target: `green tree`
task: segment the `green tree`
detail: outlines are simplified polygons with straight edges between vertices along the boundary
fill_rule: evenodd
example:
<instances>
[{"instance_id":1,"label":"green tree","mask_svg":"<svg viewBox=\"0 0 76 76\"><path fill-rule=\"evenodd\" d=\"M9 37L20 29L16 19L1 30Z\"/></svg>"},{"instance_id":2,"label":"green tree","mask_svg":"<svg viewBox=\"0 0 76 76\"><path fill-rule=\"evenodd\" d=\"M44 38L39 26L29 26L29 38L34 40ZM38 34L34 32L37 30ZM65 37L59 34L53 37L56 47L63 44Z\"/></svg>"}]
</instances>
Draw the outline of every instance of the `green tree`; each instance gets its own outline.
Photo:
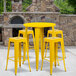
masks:
<instances>
[{"instance_id":1,"label":"green tree","mask_svg":"<svg viewBox=\"0 0 76 76\"><path fill-rule=\"evenodd\" d=\"M61 13L64 14L72 14L74 12L74 8L72 6L68 5L68 0L54 0L54 2L58 8L59 8Z\"/></svg>"},{"instance_id":2,"label":"green tree","mask_svg":"<svg viewBox=\"0 0 76 76\"><path fill-rule=\"evenodd\" d=\"M6 11L9 12L11 11L11 0L6 0ZM0 0L0 15L3 11L4 13L4 0Z\"/></svg>"},{"instance_id":3,"label":"green tree","mask_svg":"<svg viewBox=\"0 0 76 76\"><path fill-rule=\"evenodd\" d=\"M54 0L54 4L55 3L57 7L59 7L61 13L64 14L69 14L76 13L76 0ZM23 0L23 11L26 12L26 8L32 3L32 0ZM7 12L11 12L12 9L11 4L11 0L6 0L6 8ZM3 11L4 13L4 0L0 0L0 15ZM69 6L68 4L69 2ZM74 13L74 11L75 11L75 12Z\"/></svg>"},{"instance_id":4,"label":"green tree","mask_svg":"<svg viewBox=\"0 0 76 76\"><path fill-rule=\"evenodd\" d=\"M6 8L7 12L11 12L12 11L11 0L6 0Z\"/></svg>"},{"instance_id":5,"label":"green tree","mask_svg":"<svg viewBox=\"0 0 76 76\"><path fill-rule=\"evenodd\" d=\"M25 12L27 7L31 4L32 4L32 0L23 0L23 11Z\"/></svg>"},{"instance_id":6,"label":"green tree","mask_svg":"<svg viewBox=\"0 0 76 76\"><path fill-rule=\"evenodd\" d=\"M68 0L69 5L70 5L74 8L74 12L76 15L76 0Z\"/></svg>"},{"instance_id":7,"label":"green tree","mask_svg":"<svg viewBox=\"0 0 76 76\"><path fill-rule=\"evenodd\" d=\"M4 7L3 3L3 0L0 0L0 15L3 11L3 5Z\"/></svg>"}]
</instances>

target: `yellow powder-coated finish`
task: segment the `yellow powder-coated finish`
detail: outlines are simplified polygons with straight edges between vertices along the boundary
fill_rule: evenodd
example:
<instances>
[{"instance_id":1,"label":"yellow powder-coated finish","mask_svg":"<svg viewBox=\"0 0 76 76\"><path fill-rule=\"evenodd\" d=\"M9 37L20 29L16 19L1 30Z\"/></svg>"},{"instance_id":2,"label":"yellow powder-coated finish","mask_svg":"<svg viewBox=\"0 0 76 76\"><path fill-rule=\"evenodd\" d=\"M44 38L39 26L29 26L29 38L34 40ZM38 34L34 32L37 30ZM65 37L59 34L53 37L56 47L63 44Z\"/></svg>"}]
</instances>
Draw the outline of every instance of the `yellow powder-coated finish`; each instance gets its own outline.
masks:
<instances>
[{"instance_id":1,"label":"yellow powder-coated finish","mask_svg":"<svg viewBox=\"0 0 76 76\"><path fill-rule=\"evenodd\" d=\"M25 23L25 24L23 24L27 29L28 27L34 27L35 28L35 53L36 53L36 70L38 70L38 65L39 65L39 38L41 38L41 57L43 53L43 38L44 38L44 29L45 27L52 27L52 30L54 31L54 27L56 25L55 23L47 23L47 22L34 22L34 23ZM53 36L54 36L54 33L53 33ZM27 30L26 31L27 31ZM27 32L26 32L27 33Z\"/></svg>"},{"instance_id":2,"label":"yellow powder-coated finish","mask_svg":"<svg viewBox=\"0 0 76 76\"><path fill-rule=\"evenodd\" d=\"M35 43L34 34L33 30L27 30L27 34L28 36L31 35L33 36L33 40L34 46L35 49ZM24 38L25 34L25 30L19 30L18 37L20 37L20 35L23 35ZM34 47L29 46L29 47L33 48Z\"/></svg>"},{"instance_id":3,"label":"yellow powder-coated finish","mask_svg":"<svg viewBox=\"0 0 76 76\"><path fill-rule=\"evenodd\" d=\"M44 43L43 47L44 45L42 56L42 64L41 69L42 71L43 63L44 58L45 60L44 55L45 48L45 44L47 41L50 45L50 73L52 76L53 66L53 61L55 65L56 66L57 52L56 54L58 47L59 46L55 46L58 44L59 41L61 44L62 54L63 58L64 68L66 72L65 62L65 58L63 57L65 57L64 48L64 43L62 38L56 37L47 37L45 38L44 39Z\"/></svg>"},{"instance_id":4,"label":"yellow powder-coated finish","mask_svg":"<svg viewBox=\"0 0 76 76\"><path fill-rule=\"evenodd\" d=\"M8 47L7 60L6 66L6 70L7 70L8 62L8 60L11 60L15 62L15 76L17 73L17 65L19 61L19 65L21 68L21 43L23 43L24 48L24 52L26 52L27 49L27 58L29 66L29 70L31 71L30 63L29 58L29 49L28 45L29 47L27 40L27 38L19 37L12 37L14 38L9 38ZM9 57L10 47L10 43L13 42L14 44L14 60L10 59L13 57ZM25 44L26 44L26 45L25 46ZM26 50L25 49L26 47ZM25 54L26 53L24 53L24 54ZM24 59L23 60L24 62Z\"/></svg>"},{"instance_id":5,"label":"yellow powder-coated finish","mask_svg":"<svg viewBox=\"0 0 76 76\"><path fill-rule=\"evenodd\" d=\"M61 35L62 41L63 39L63 43L64 45L63 33L63 31L61 30L55 29L54 32L55 37L58 37L58 35ZM47 37L49 37L50 33L52 36L53 32L52 30L48 30ZM45 56L46 58L47 52L48 44L47 42L46 49ZM65 58L66 58L66 54L65 53ZM65 52L65 48L64 51Z\"/></svg>"},{"instance_id":6,"label":"yellow powder-coated finish","mask_svg":"<svg viewBox=\"0 0 76 76\"><path fill-rule=\"evenodd\" d=\"M51 23L43 22L33 22L31 23L25 23L24 26L27 27L34 27L37 28L35 27L39 28L50 27L57 25L55 23Z\"/></svg>"},{"instance_id":7,"label":"yellow powder-coated finish","mask_svg":"<svg viewBox=\"0 0 76 76\"><path fill-rule=\"evenodd\" d=\"M27 30L27 39L29 40L29 35L32 35L33 36L34 48L35 50L35 41L34 34L33 30ZM24 35L23 36L24 39L25 37L26 32L25 34L26 31L24 30L19 30L18 37L20 37L20 35ZM24 58L23 65L25 60L26 60L26 56L25 58L26 54L26 52L24 50L24 53L23 60ZM32 46L28 46L32 48L29 49L33 49L33 47ZM30 41L28 41L28 42L29 42ZM26 49L25 48L25 50L26 50Z\"/></svg>"}]
</instances>

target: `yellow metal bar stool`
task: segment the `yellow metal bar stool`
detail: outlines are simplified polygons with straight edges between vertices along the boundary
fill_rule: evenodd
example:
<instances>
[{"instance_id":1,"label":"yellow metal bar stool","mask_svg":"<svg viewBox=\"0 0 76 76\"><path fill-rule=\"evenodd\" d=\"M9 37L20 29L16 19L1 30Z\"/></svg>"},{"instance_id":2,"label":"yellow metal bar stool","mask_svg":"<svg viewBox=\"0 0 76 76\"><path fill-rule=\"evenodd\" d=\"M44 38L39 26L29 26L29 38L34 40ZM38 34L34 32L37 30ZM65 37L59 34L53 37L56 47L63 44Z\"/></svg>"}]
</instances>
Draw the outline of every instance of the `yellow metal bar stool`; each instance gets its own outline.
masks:
<instances>
[{"instance_id":1,"label":"yellow metal bar stool","mask_svg":"<svg viewBox=\"0 0 76 76\"><path fill-rule=\"evenodd\" d=\"M44 59L50 62L50 73L52 76L53 65L53 61L55 65L56 68L56 64L57 56L58 46L57 46L59 42L61 43L62 55L63 60L62 58L64 65L65 72L66 70L65 64L65 60L64 55L65 57L64 48L64 43L62 38L56 37L46 37L45 39L44 37L44 42L43 47L44 45L42 56L42 62L41 71L43 66L43 61ZM50 45L50 60L49 60L44 57L45 45L45 44L47 41Z\"/></svg>"},{"instance_id":2,"label":"yellow metal bar stool","mask_svg":"<svg viewBox=\"0 0 76 76\"><path fill-rule=\"evenodd\" d=\"M33 36L34 49L35 49L35 41L34 34L33 30L27 30L27 34L28 36L27 36L29 40L29 36L31 34ZM18 37L20 37L20 35L24 35L22 36L25 37L25 30L19 30ZM28 46L32 48L33 48L32 46Z\"/></svg>"},{"instance_id":3,"label":"yellow metal bar stool","mask_svg":"<svg viewBox=\"0 0 76 76\"><path fill-rule=\"evenodd\" d=\"M29 46L28 48L29 45L27 41L27 38L19 37L12 37L14 38L9 38L8 47L7 60L6 66L6 70L7 70L8 62L8 60L10 60L14 61L15 63L15 76L17 73L17 65L19 61L19 65L21 68L21 43L23 43L24 52L23 63L25 59L25 53L27 50L27 58L29 66L29 70L31 71L30 63L29 58ZM14 56L15 57L9 57L10 47L10 43L13 42L14 44ZM12 58L13 58L15 59L13 60ZM26 44L26 45L25 46L25 44Z\"/></svg>"},{"instance_id":4,"label":"yellow metal bar stool","mask_svg":"<svg viewBox=\"0 0 76 76\"><path fill-rule=\"evenodd\" d=\"M59 36L57 35L61 35L62 41L63 39L63 43L64 45L63 33L63 31L61 30L55 29L53 33L53 31L52 30L48 30L47 36L48 38L50 34L51 35L54 33L54 36L57 37ZM45 57L47 57L46 54L47 56L47 52L48 44L47 42L46 47ZM60 46L58 44L59 48L57 49L60 49ZM66 54L65 53L65 58L66 58ZM65 48L64 51L65 52Z\"/></svg>"}]
</instances>

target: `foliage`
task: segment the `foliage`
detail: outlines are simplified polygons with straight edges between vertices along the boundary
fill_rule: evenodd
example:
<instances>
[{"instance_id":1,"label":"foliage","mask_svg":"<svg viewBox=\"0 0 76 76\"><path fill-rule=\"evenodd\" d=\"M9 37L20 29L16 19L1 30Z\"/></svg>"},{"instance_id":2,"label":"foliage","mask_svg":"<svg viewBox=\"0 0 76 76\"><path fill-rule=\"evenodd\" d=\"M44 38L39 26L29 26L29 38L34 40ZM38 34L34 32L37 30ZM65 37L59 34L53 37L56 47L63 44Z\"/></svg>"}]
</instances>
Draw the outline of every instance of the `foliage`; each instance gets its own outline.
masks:
<instances>
[{"instance_id":1,"label":"foliage","mask_svg":"<svg viewBox=\"0 0 76 76\"><path fill-rule=\"evenodd\" d=\"M11 0L6 0L6 8L7 12L11 12L12 11Z\"/></svg>"},{"instance_id":2,"label":"foliage","mask_svg":"<svg viewBox=\"0 0 76 76\"><path fill-rule=\"evenodd\" d=\"M76 15L76 0L71 1L73 0L68 0L69 5L70 5L74 8L74 12Z\"/></svg>"},{"instance_id":3,"label":"foliage","mask_svg":"<svg viewBox=\"0 0 76 76\"><path fill-rule=\"evenodd\" d=\"M60 8L60 12L63 14L74 14L72 13L76 12L75 8L76 10L76 0L54 0L54 2L56 5L56 6ZM23 5L22 3L23 7L23 11L26 12L26 8L32 3L32 0L23 0ZM11 12L12 11L11 4L11 0L6 0L6 8L7 12ZM4 0L0 0L0 12L1 14L4 10ZM69 4L68 5L68 3L69 3Z\"/></svg>"},{"instance_id":4,"label":"foliage","mask_svg":"<svg viewBox=\"0 0 76 76\"><path fill-rule=\"evenodd\" d=\"M3 5L4 7L3 3L3 0L0 0L0 15L3 11Z\"/></svg>"},{"instance_id":5,"label":"foliage","mask_svg":"<svg viewBox=\"0 0 76 76\"><path fill-rule=\"evenodd\" d=\"M74 13L74 8L69 5L68 6L68 1L66 0L54 0L54 4L55 3L57 7L59 7L61 13L64 14L70 14Z\"/></svg>"},{"instance_id":6,"label":"foliage","mask_svg":"<svg viewBox=\"0 0 76 76\"><path fill-rule=\"evenodd\" d=\"M11 0L6 0L6 11L9 12L11 11ZM4 13L4 0L0 0L0 15L3 11Z\"/></svg>"},{"instance_id":7,"label":"foliage","mask_svg":"<svg viewBox=\"0 0 76 76\"><path fill-rule=\"evenodd\" d=\"M27 7L32 3L32 0L23 0L23 11L25 12Z\"/></svg>"},{"instance_id":8,"label":"foliage","mask_svg":"<svg viewBox=\"0 0 76 76\"><path fill-rule=\"evenodd\" d=\"M23 0L23 11L25 12L27 7L32 3L32 0ZM11 0L6 0L6 8L7 12L11 12L12 10L11 4ZM0 0L0 15L4 10L4 0Z\"/></svg>"}]
</instances>

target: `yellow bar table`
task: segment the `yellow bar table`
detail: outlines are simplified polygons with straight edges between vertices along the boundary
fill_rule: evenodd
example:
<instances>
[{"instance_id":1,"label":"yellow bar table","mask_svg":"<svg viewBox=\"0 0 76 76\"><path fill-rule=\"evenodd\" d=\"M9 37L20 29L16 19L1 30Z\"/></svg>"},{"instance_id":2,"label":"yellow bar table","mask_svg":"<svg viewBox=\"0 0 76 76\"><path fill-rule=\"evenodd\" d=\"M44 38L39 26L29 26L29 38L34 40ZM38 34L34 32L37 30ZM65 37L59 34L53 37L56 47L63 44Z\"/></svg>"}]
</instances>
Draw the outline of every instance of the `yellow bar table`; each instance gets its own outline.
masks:
<instances>
[{"instance_id":1,"label":"yellow bar table","mask_svg":"<svg viewBox=\"0 0 76 76\"><path fill-rule=\"evenodd\" d=\"M41 56L43 51L43 38L44 38L44 28L46 28L46 27L52 27L53 32L54 31L54 27L56 24L55 23L47 23L47 22L33 22L33 23L25 23L25 24L23 24L27 29L28 27L32 27L35 28L35 53L36 53L36 69L38 71L38 65L39 65L39 38L40 36L39 35L41 35ZM53 34L53 36L55 35ZM27 30L26 30L27 31ZM27 33L27 32L26 33Z\"/></svg>"}]
</instances>

